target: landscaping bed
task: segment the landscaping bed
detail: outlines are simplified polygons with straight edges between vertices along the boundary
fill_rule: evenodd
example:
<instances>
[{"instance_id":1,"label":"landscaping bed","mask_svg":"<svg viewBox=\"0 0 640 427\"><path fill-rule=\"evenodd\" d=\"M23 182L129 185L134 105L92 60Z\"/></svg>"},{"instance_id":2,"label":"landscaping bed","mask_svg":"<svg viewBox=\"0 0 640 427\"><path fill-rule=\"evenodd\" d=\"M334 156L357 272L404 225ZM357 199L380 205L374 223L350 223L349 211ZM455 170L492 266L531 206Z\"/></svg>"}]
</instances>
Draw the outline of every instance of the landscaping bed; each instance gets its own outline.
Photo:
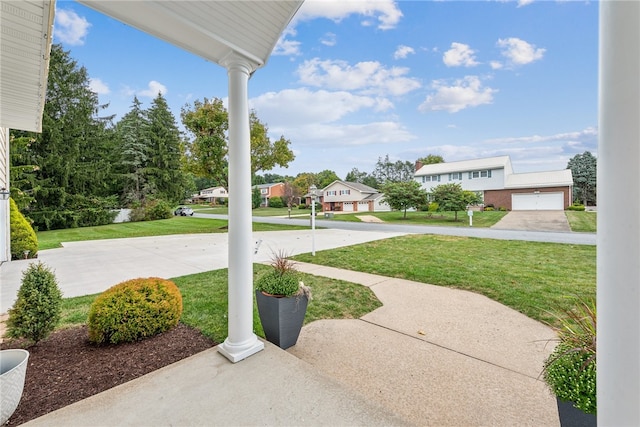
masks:
<instances>
[{"instance_id":1,"label":"landscaping bed","mask_svg":"<svg viewBox=\"0 0 640 427\"><path fill-rule=\"evenodd\" d=\"M217 344L197 330L179 323L175 328L151 338L133 343L105 346L97 346L88 342L87 326L81 326L58 330L36 345L26 348L30 353L23 395L20 403L14 414L5 425L10 426L18 425L146 374L212 347ZM25 341L14 340L0 344L0 349L17 348L25 348Z\"/></svg>"}]
</instances>

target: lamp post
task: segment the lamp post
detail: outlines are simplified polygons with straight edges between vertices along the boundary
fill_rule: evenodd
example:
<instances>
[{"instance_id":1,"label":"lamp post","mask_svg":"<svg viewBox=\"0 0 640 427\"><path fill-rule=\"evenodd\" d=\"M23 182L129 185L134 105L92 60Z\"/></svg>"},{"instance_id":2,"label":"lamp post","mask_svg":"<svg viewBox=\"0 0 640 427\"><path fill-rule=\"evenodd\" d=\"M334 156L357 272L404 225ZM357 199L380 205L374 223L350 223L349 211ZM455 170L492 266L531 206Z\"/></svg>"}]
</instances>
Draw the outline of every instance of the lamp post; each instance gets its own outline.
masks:
<instances>
[{"instance_id":1,"label":"lamp post","mask_svg":"<svg viewBox=\"0 0 640 427\"><path fill-rule=\"evenodd\" d=\"M316 194L317 188L314 184L309 187L309 192L311 197L312 203L311 223L312 233L312 256L315 256L315 214Z\"/></svg>"},{"instance_id":2,"label":"lamp post","mask_svg":"<svg viewBox=\"0 0 640 427\"><path fill-rule=\"evenodd\" d=\"M0 200L8 200L10 195L10 191L3 187L4 188L0 189Z\"/></svg>"}]
</instances>

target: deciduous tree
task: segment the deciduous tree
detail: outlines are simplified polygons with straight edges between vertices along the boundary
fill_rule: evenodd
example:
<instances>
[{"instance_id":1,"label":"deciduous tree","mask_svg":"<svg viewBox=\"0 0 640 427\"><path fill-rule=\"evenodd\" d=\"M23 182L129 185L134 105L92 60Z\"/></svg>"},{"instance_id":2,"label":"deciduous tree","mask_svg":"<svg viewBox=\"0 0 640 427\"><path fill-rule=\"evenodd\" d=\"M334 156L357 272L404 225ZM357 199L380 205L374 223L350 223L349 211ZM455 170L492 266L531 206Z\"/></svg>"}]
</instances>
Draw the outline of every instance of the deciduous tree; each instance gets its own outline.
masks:
<instances>
[{"instance_id":1,"label":"deciduous tree","mask_svg":"<svg viewBox=\"0 0 640 427\"><path fill-rule=\"evenodd\" d=\"M406 218L407 209L414 208L427 203L427 193L416 180L410 180L412 181L390 182L383 186L382 191L384 195L382 200L394 209L403 211L404 213L403 218Z\"/></svg>"},{"instance_id":2,"label":"deciduous tree","mask_svg":"<svg viewBox=\"0 0 640 427\"><path fill-rule=\"evenodd\" d=\"M580 199L586 207L588 203L596 203L597 169L597 159L588 150L581 154L577 154L568 161L567 169L571 169L574 183L574 199Z\"/></svg>"},{"instance_id":3,"label":"deciduous tree","mask_svg":"<svg viewBox=\"0 0 640 427\"><path fill-rule=\"evenodd\" d=\"M383 158L379 158L374 171L373 175L382 186L389 182L396 182L409 181L413 180L415 169L415 165L408 161L401 161L391 162L388 155Z\"/></svg>"},{"instance_id":4,"label":"deciduous tree","mask_svg":"<svg viewBox=\"0 0 640 427\"><path fill-rule=\"evenodd\" d=\"M431 195L437 204L440 211L452 211L455 213L454 220L458 221L458 211L462 211L466 210L467 206L479 203L479 196L474 192L462 189L461 185L457 183L440 184L432 189Z\"/></svg>"}]
</instances>

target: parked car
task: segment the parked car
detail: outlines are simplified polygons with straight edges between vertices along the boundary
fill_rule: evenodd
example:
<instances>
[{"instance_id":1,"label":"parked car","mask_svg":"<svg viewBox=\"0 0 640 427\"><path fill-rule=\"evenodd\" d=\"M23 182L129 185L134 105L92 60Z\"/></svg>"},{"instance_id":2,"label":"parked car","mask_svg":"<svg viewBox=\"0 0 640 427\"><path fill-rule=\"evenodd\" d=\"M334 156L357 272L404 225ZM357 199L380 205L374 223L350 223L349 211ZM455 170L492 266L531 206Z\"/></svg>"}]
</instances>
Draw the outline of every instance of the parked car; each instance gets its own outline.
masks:
<instances>
[{"instance_id":1,"label":"parked car","mask_svg":"<svg viewBox=\"0 0 640 427\"><path fill-rule=\"evenodd\" d=\"M179 206L174 212L174 215L177 216L177 215L184 216L193 216L194 212L192 208L183 206Z\"/></svg>"}]
</instances>

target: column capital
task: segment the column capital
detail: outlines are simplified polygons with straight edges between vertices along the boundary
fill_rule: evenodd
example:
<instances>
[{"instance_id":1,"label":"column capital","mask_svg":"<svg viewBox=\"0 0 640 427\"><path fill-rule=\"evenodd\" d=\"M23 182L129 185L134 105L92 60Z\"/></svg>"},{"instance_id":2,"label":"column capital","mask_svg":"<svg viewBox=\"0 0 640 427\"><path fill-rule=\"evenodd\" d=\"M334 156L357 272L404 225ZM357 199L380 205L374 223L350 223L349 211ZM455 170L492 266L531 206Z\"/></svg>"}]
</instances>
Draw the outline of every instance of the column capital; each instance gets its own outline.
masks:
<instances>
[{"instance_id":1,"label":"column capital","mask_svg":"<svg viewBox=\"0 0 640 427\"><path fill-rule=\"evenodd\" d=\"M233 70L243 72L248 75L250 75L258 68L264 64L256 63L255 59L254 61L241 54L234 51L231 51L221 59L219 63L229 71Z\"/></svg>"}]
</instances>

